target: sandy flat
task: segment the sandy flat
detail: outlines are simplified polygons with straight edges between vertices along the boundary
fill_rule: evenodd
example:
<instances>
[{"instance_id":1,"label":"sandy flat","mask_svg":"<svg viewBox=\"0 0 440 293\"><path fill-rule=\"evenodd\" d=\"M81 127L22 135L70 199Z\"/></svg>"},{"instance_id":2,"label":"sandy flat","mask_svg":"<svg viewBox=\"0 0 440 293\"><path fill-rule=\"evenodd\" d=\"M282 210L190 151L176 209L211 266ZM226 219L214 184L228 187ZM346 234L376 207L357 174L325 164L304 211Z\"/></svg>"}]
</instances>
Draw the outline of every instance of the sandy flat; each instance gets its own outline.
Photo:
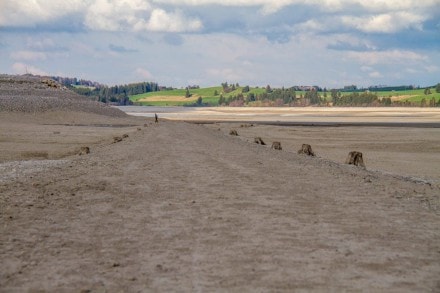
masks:
<instances>
[{"instance_id":1,"label":"sandy flat","mask_svg":"<svg viewBox=\"0 0 440 293\"><path fill-rule=\"evenodd\" d=\"M241 107L193 108L171 107L119 107L130 115L150 117L155 113L164 118L203 124L212 129L221 129L224 134L228 134L231 129L238 130L241 139L253 143L255 137L260 137L270 145L273 141L280 141L286 151L296 152L303 143L311 144L317 155L323 158L338 162L343 163L350 151L359 151L363 153L368 168L394 174L436 181L440 181L440 155L440 108L320 108L316 107L298 108L259 108ZM253 127L242 127L253 123Z\"/></svg>"},{"instance_id":2,"label":"sandy flat","mask_svg":"<svg viewBox=\"0 0 440 293\"><path fill-rule=\"evenodd\" d=\"M92 115L64 115L68 123L52 115L28 116L9 114L0 116L1 134L0 147L10 155L11 161L3 156L0 166L0 241L0 291L94 292L197 291L201 292L314 291L434 292L440 290L440 189L436 181L402 177L371 169L371 154L366 156L367 170L342 164L339 158L327 157L318 140L312 143L321 158L312 158L296 154L297 142L321 135L305 128L299 132L300 140L285 140L285 150L278 151L246 141L257 133L267 134L267 140L285 137L284 132L270 126L238 127L239 137L230 136L226 131L231 124L207 126L161 120L157 125L148 118L111 118ZM90 146L91 154L79 156L68 152L83 145ZM374 141L383 134L368 130L365 135ZM31 153L47 152L47 157L32 157ZM129 135L115 144L113 136ZM352 135L344 129L341 139L347 139ZM434 135L427 133L424 140Z\"/></svg>"},{"instance_id":3,"label":"sandy flat","mask_svg":"<svg viewBox=\"0 0 440 293\"><path fill-rule=\"evenodd\" d=\"M77 95L58 86L48 86L37 77L21 76L0 76L0 282L0 292L365 292L440 292L440 250L439 109L377 108L186 108L124 107L132 116ZM367 169L344 164L348 151L363 151ZM303 142L311 144L317 157L298 155L297 151ZM279 141L283 147L282 151L269 148L272 141ZM258 145L253 142L255 136L262 137L269 145ZM159 124L152 120L155 113L159 114ZM238 136L228 135L231 128L238 132Z\"/></svg>"},{"instance_id":4,"label":"sandy flat","mask_svg":"<svg viewBox=\"0 0 440 293\"><path fill-rule=\"evenodd\" d=\"M151 107L127 106L118 108L131 115L151 117L155 113L159 113L161 117L173 120L188 121L241 121L265 122L269 123L280 122L295 124L300 123L353 123L358 124L363 123L367 124L380 123L431 123L440 126L440 108L399 108L395 107L373 108L362 108L350 107L344 108L312 107L284 107L276 108L272 107L268 108L262 107L210 107L206 108L160 107Z\"/></svg>"}]
</instances>

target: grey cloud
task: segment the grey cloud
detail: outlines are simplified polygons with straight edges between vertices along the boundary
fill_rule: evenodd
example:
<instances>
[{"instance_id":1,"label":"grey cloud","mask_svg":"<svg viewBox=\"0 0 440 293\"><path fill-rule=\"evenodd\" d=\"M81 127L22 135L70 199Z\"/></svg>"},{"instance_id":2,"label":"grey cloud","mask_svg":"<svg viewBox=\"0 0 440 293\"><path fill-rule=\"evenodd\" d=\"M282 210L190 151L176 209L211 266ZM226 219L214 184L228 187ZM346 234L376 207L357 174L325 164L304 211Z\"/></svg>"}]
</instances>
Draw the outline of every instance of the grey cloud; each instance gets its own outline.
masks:
<instances>
[{"instance_id":1,"label":"grey cloud","mask_svg":"<svg viewBox=\"0 0 440 293\"><path fill-rule=\"evenodd\" d=\"M113 44L109 44L109 46L108 46L111 51L121 53L131 53L138 52L138 50L124 47L124 46L115 45Z\"/></svg>"},{"instance_id":2,"label":"grey cloud","mask_svg":"<svg viewBox=\"0 0 440 293\"><path fill-rule=\"evenodd\" d=\"M372 48L364 44L356 44L345 42L339 41L333 44L329 44L327 47L328 49L340 51L356 51L360 52L373 50L372 49Z\"/></svg>"},{"instance_id":3,"label":"grey cloud","mask_svg":"<svg viewBox=\"0 0 440 293\"><path fill-rule=\"evenodd\" d=\"M170 45L176 46L180 46L184 43L184 39L178 34L165 34L163 38L166 43Z\"/></svg>"}]
</instances>

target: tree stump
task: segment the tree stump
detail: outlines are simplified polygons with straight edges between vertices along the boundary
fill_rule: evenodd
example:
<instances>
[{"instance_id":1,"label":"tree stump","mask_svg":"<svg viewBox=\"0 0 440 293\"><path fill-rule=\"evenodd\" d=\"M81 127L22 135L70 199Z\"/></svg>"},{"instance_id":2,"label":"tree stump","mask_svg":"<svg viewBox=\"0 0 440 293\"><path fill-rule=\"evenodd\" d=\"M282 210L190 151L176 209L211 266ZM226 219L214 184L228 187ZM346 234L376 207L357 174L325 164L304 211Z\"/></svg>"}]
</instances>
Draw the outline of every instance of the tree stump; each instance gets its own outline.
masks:
<instances>
[{"instance_id":1,"label":"tree stump","mask_svg":"<svg viewBox=\"0 0 440 293\"><path fill-rule=\"evenodd\" d=\"M113 143L121 142L123 139L122 137L116 136L114 137L113 138Z\"/></svg>"},{"instance_id":2,"label":"tree stump","mask_svg":"<svg viewBox=\"0 0 440 293\"><path fill-rule=\"evenodd\" d=\"M262 145L266 145L266 143L260 138L262 137L255 137L254 140L255 143Z\"/></svg>"},{"instance_id":3,"label":"tree stump","mask_svg":"<svg viewBox=\"0 0 440 293\"><path fill-rule=\"evenodd\" d=\"M282 150L281 143L276 141L272 143L271 149L280 150Z\"/></svg>"},{"instance_id":4,"label":"tree stump","mask_svg":"<svg viewBox=\"0 0 440 293\"><path fill-rule=\"evenodd\" d=\"M357 166L364 168L366 168L363 160L363 156L361 152L353 151L351 151L348 156L345 162L347 164L349 164Z\"/></svg>"},{"instance_id":5,"label":"tree stump","mask_svg":"<svg viewBox=\"0 0 440 293\"><path fill-rule=\"evenodd\" d=\"M84 146L80 148L78 155L85 155L90 153L90 148L86 146Z\"/></svg>"},{"instance_id":6,"label":"tree stump","mask_svg":"<svg viewBox=\"0 0 440 293\"><path fill-rule=\"evenodd\" d=\"M315 154L312 149L310 145L308 144L302 144L302 147L299 151L298 149L298 154L304 154L310 156L315 156Z\"/></svg>"},{"instance_id":7,"label":"tree stump","mask_svg":"<svg viewBox=\"0 0 440 293\"><path fill-rule=\"evenodd\" d=\"M231 129L229 134L234 136L238 136L238 132L237 131L233 129L232 131Z\"/></svg>"}]
</instances>

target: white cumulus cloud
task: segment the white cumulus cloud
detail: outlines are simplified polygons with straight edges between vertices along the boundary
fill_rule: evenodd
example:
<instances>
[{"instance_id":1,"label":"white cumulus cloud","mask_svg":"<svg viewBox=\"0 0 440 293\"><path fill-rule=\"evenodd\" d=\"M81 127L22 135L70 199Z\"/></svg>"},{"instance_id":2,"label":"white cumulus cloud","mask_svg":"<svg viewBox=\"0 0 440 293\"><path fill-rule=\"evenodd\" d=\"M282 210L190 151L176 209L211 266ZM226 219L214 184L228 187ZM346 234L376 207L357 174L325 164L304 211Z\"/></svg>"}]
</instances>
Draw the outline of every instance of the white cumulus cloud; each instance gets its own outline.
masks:
<instances>
[{"instance_id":1,"label":"white cumulus cloud","mask_svg":"<svg viewBox=\"0 0 440 293\"><path fill-rule=\"evenodd\" d=\"M147 29L152 31L171 32L177 32L196 31L200 30L203 26L201 21L197 19L186 18L182 13L178 12L169 13L164 10L160 9L155 9L152 13L150 18L146 26Z\"/></svg>"},{"instance_id":2,"label":"white cumulus cloud","mask_svg":"<svg viewBox=\"0 0 440 293\"><path fill-rule=\"evenodd\" d=\"M405 29L411 28L415 28L421 30L423 22L427 19L425 16L416 14L414 13L401 11L399 12L362 17L346 16L342 17L342 22L346 25L354 28L360 31L368 33L393 33Z\"/></svg>"},{"instance_id":3,"label":"white cumulus cloud","mask_svg":"<svg viewBox=\"0 0 440 293\"><path fill-rule=\"evenodd\" d=\"M134 0L130 1L122 0L96 0L87 10L85 20L85 25L89 28L93 30L118 31L129 30L137 30L137 28L145 26L146 19L151 8L150 4L146 1L142 0Z\"/></svg>"},{"instance_id":4,"label":"white cumulus cloud","mask_svg":"<svg viewBox=\"0 0 440 293\"><path fill-rule=\"evenodd\" d=\"M418 9L425 9L435 7L440 4L440 0L425 0L421 1L413 0L151 0L155 3L178 5L198 6L215 5L219 5L237 7L247 7L252 6L261 7L261 11L265 14L268 14L276 12L289 5L307 5L314 6L323 11L340 11L350 6L357 7L371 11L399 11L417 8Z\"/></svg>"},{"instance_id":5,"label":"white cumulus cloud","mask_svg":"<svg viewBox=\"0 0 440 293\"><path fill-rule=\"evenodd\" d=\"M360 52L352 51L347 53L348 58L356 60L362 64L372 65L377 64L390 64L414 62L427 61L428 59L426 56L412 51L406 50L387 50L385 51L370 51Z\"/></svg>"},{"instance_id":6,"label":"white cumulus cloud","mask_svg":"<svg viewBox=\"0 0 440 293\"><path fill-rule=\"evenodd\" d=\"M0 0L0 26L12 26L16 27L27 26L33 26L37 24L59 19L70 14L84 11L90 1L82 0L57 1L45 0L22 0L18 1L14 0Z\"/></svg>"}]
</instances>

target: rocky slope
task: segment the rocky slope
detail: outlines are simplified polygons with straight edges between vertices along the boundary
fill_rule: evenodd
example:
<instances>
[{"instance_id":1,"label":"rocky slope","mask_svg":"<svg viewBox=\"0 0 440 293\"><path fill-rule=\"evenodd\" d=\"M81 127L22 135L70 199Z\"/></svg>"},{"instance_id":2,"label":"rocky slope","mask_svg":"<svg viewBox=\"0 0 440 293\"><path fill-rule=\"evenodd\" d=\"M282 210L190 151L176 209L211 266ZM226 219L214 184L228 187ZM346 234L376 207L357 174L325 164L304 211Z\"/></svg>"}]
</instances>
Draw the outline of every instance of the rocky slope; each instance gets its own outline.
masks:
<instances>
[{"instance_id":1,"label":"rocky slope","mask_svg":"<svg viewBox=\"0 0 440 293\"><path fill-rule=\"evenodd\" d=\"M11 112L38 113L52 111L71 111L92 113L102 115L117 117L124 117L127 115L119 110L110 107L102 103L90 100L73 92L51 80L47 78L26 75L22 76L0 75L0 112Z\"/></svg>"}]
</instances>

